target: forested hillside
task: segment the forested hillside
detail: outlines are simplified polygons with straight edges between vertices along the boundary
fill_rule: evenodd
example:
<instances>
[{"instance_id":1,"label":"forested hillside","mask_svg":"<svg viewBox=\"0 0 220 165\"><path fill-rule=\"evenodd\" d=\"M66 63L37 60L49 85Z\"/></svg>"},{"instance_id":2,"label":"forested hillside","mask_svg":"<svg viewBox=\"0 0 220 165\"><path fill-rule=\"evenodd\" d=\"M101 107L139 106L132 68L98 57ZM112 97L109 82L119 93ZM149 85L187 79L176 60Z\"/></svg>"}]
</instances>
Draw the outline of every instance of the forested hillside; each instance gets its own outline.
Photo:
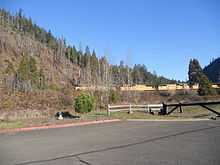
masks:
<instances>
[{"instance_id":1,"label":"forested hillside","mask_svg":"<svg viewBox=\"0 0 220 165\"><path fill-rule=\"evenodd\" d=\"M203 69L204 72L207 76L211 82L216 83L220 83L220 58L216 58L218 59L213 60L210 64Z\"/></svg>"},{"instance_id":2,"label":"forested hillside","mask_svg":"<svg viewBox=\"0 0 220 165\"><path fill-rule=\"evenodd\" d=\"M143 65L135 65L131 67L127 65L122 61L119 65L111 65L104 55L100 59L96 54L95 50L90 50L88 46L83 51L82 47L78 49L74 46L69 45L64 38L57 38L52 35L51 31L40 27L34 23L31 19L26 17L20 9L15 15L13 15L3 9L0 9L0 30L1 34L0 41L0 76L1 82L9 87L25 90L42 89L48 88L50 86L62 86L70 84L71 85L76 86L80 85L85 86L103 85L114 86L126 84L146 84L157 85L163 83L170 83L175 82L164 77L153 74Z\"/></svg>"}]
</instances>

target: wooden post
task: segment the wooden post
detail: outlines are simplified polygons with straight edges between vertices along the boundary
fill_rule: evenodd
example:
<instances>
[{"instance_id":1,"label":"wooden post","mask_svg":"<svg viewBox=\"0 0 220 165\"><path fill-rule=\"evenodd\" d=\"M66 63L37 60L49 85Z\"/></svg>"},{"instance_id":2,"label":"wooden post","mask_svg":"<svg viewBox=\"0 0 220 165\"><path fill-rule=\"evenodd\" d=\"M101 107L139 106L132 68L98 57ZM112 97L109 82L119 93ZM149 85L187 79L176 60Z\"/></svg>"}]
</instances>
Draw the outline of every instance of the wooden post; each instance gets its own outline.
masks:
<instances>
[{"instance_id":1,"label":"wooden post","mask_svg":"<svg viewBox=\"0 0 220 165\"><path fill-rule=\"evenodd\" d=\"M107 112L108 116L110 116L110 105L108 103Z\"/></svg>"},{"instance_id":2,"label":"wooden post","mask_svg":"<svg viewBox=\"0 0 220 165\"><path fill-rule=\"evenodd\" d=\"M167 115L168 107L163 101L162 106L163 104L162 111L162 115Z\"/></svg>"},{"instance_id":3,"label":"wooden post","mask_svg":"<svg viewBox=\"0 0 220 165\"><path fill-rule=\"evenodd\" d=\"M183 113L181 103L179 109L180 107L180 113Z\"/></svg>"},{"instance_id":4,"label":"wooden post","mask_svg":"<svg viewBox=\"0 0 220 165\"><path fill-rule=\"evenodd\" d=\"M132 112L131 108L131 104L129 104L129 114L133 113Z\"/></svg>"}]
</instances>

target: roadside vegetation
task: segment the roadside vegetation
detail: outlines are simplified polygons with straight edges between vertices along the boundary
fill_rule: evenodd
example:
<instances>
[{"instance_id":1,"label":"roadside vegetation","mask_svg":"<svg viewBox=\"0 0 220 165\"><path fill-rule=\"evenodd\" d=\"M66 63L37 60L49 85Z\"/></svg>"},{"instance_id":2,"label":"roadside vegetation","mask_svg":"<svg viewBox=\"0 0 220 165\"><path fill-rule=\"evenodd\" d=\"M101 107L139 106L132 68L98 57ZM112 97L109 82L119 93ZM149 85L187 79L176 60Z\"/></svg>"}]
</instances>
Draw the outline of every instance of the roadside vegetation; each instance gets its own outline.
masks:
<instances>
[{"instance_id":1,"label":"roadside vegetation","mask_svg":"<svg viewBox=\"0 0 220 165\"><path fill-rule=\"evenodd\" d=\"M92 111L93 109L94 111L94 106L95 102L93 97L91 95L84 93L80 94L77 98L76 96L74 106L75 107L75 111L78 113L88 113Z\"/></svg>"},{"instance_id":2,"label":"roadside vegetation","mask_svg":"<svg viewBox=\"0 0 220 165\"><path fill-rule=\"evenodd\" d=\"M192 86L196 84L199 84L198 94L201 96L212 95L216 95L217 93L216 89L213 89L211 83L208 78L203 71L200 65L198 60L196 59L191 59L189 65L189 69L188 73L189 79L189 85Z\"/></svg>"},{"instance_id":3,"label":"roadside vegetation","mask_svg":"<svg viewBox=\"0 0 220 165\"><path fill-rule=\"evenodd\" d=\"M0 39L0 120L0 128L20 127L30 119L37 122L33 124L43 124L53 122L55 113L59 111L69 111L70 113L80 115L81 120L98 120L112 118L126 119L131 118L167 118L166 116L151 115L140 112L134 112L132 115L125 112L117 112L108 117L106 110L108 104L143 104L169 102L218 100L220 92L212 88L211 83L220 83L219 58L207 65L203 70L197 59L191 59L189 64L188 81L184 82L174 80L157 75L156 72L150 72L145 65L139 64L135 64L131 67L122 61L117 65L110 64L108 60L105 56L101 57L97 55L95 50L91 50L88 46L77 48L73 45L68 45L65 38L57 38L52 34L50 30L46 30L37 25L30 19L25 16L21 9L14 15L4 9L0 9L0 33L4 34ZM198 84L199 88L198 91L193 90L169 91L120 91L118 87L125 86L129 86L137 84L151 85L157 87L162 84L168 84L171 83L187 83L192 86ZM199 108L189 107L186 111L191 115L203 113ZM76 87L91 87L92 89L85 92L77 91ZM179 114L175 113L168 118L179 117Z\"/></svg>"},{"instance_id":4,"label":"roadside vegetation","mask_svg":"<svg viewBox=\"0 0 220 165\"><path fill-rule=\"evenodd\" d=\"M21 121L11 121L9 122L0 122L0 129L8 129L17 128L21 128L25 126L23 122Z\"/></svg>"}]
</instances>

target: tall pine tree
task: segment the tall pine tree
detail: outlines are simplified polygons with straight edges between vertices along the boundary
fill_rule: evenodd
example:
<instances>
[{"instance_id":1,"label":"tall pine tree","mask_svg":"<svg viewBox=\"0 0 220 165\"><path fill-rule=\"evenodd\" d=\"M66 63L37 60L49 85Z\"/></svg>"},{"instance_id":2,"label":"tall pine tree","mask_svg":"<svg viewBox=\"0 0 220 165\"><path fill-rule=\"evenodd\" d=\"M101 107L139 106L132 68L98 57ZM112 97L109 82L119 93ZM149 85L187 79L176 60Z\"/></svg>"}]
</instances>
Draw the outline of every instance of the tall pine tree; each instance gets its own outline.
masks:
<instances>
[{"instance_id":1,"label":"tall pine tree","mask_svg":"<svg viewBox=\"0 0 220 165\"><path fill-rule=\"evenodd\" d=\"M197 84L201 81L199 80L200 74L202 74L202 69L200 65L198 60L196 59L191 59L189 65L188 78L189 76L189 85L191 86L195 84Z\"/></svg>"},{"instance_id":2,"label":"tall pine tree","mask_svg":"<svg viewBox=\"0 0 220 165\"><path fill-rule=\"evenodd\" d=\"M188 71L189 79L189 83L191 86L195 84L199 84L198 94L202 96L207 95L211 95L216 94L216 92L212 87L212 86L207 77L203 72L203 71L200 65L198 60L196 59L191 59L189 65L189 73Z\"/></svg>"}]
</instances>

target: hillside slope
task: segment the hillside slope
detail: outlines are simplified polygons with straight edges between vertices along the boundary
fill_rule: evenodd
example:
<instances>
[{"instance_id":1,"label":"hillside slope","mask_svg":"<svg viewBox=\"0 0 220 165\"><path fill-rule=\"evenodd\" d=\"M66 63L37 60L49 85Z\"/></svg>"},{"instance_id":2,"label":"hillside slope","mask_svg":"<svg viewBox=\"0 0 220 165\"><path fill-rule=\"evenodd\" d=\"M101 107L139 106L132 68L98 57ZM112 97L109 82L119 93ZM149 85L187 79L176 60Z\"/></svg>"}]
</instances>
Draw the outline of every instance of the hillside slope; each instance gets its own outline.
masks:
<instances>
[{"instance_id":1,"label":"hillside slope","mask_svg":"<svg viewBox=\"0 0 220 165\"><path fill-rule=\"evenodd\" d=\"M15 71L18 67L18 66L23 54L25 53L33 57L36 61L38 69L42 69L44 72L45 78L48 85L53 84L60 86L65 85L71 82L78 74L80 68L75 65L68 60L63 56L59 61L59 63L54 61L54 52L49 48L37 41L28 36L22 35L4 27L0 26L0 80L2 85L8 78L13 75L6 74L6 70L10 63Z\"/></svg>"},{"instance_id":2,"label":"hillside slope","mask_svg":"<svg viewBox=\"0 0 220 165\"><path fill-rule=\"evenodd\" d=\"M75 85L87 86L99 86L108 88L112 85L117 86L128 84L150 84L155 85L175 82L164 77L153 74L147 69L145 65L135 65L134 67L130 67L122 62L118 65L111 65L105 57L98 58L94 49L91 54L89 47L86 47L85 51L76 49L75 46L68 45L62 37L62 39L54 37L51 32L44 29L32 22L32 20L25 17L21 11L13 15L3 9L0 9L0 111L10 113L17 111L22 111L21 116L23 117L23 111L35 110L39 112L43 112L48 110L57 111L61 109L68 109L73 110L73 101L76 95L78 95L80 91L74 91L73 89ZM106 94L106 91L98 91L93 93L97 101L97 107L104 107L108 104L110 92ZM40 81L43 79L46 86L42 87L34 86L35 81ZM49 112L46 114L55 114ZM144 101L146 101L146 99L139 100ZM159 94L157 94L156 99Z\"/></svg>"},{"instance_id":3,"label":"hillside slope","mask_svg":"<svg viewBox=\"0 0 220 165\"><path fill-rule=\"evenodd\" d=\"M14 14L14 15L4 9L0 9L0 16L1 36L2 52L10 55L9 57L14 56L16 60L11 60L7 61L10 66L16 65L15 63L19 61L18 57L22 54L33 57L37 60L37 65L39 69L46 72L46 80L50 82L63 83L65 84L69 82L74 85L91 86L97 85L102 86L107 86L112 85L116 86L124 84L144 84L155 85L169 83L174 83L177 81L168 79L162 76L159 76L150 72L145 65L134 65L134 67L128 66L122 60L119 65L110 65L105 55L100 58L97 57L95 50L90 51L89 47L87 46L83 49L80 47L78 51L74 45L68 45L64 37L58 38L53 35L50 30L47 30L34 23L31 19L26 17L21 10ZM1 65L7 66L5 63Z\"/></svg>"},{"instance_id":4,"label":"hillside slope","mask_svg":"<svg viewBox=\"0 0 220 165\"><path fill-rule=\"evenodd\" d=\"M210 81L212 81L214 83L220 83L220 58L218 58L213 61L207 66L203 69L204 73L206 74Z\"/></svg>"}]
</instances>

